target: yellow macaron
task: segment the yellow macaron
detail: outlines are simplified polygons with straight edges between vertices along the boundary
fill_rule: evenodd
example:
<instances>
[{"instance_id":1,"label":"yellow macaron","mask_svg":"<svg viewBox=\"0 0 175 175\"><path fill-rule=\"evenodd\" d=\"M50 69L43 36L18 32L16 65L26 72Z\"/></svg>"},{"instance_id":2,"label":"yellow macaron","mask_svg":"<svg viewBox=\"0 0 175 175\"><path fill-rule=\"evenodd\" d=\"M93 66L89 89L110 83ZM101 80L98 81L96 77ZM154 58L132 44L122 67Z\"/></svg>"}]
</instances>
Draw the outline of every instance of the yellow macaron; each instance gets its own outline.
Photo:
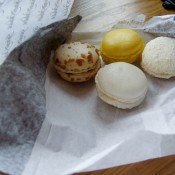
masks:
<instances>
[{"instance_id":1,"label":"yellow macaron","mask_svg":"<svg viewBox=\"0 0 175 175\"><path fill-rule=\"evenodd\" d=\"M100 53L104 62L108 64L113 62L117 62L121 61L129 63L133 63L135 61L140 57L144 47L144 42L143 40L138 33L130 29L115 29L105 34L105 35L100 43Z\"/></svg>"}]
</instances>

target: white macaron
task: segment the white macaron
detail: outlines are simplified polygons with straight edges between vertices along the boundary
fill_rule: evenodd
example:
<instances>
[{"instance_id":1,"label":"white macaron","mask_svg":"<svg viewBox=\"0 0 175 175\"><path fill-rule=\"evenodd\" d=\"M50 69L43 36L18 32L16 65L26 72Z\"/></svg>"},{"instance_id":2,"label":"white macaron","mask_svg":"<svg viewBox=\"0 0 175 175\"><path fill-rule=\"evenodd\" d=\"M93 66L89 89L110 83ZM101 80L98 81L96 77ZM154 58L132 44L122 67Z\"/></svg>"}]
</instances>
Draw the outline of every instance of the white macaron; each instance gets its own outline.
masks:
<instances>
[{"instance_id":1,"label":"white macaron","mask_svg":"<svg viewBox=\"0 0 175 175\"><path fill-rule=\"evenodd\" d=\"M97 92L99 97L105 102L116 107L124 109L130 109L139 105L144 99L146 95L148 87L148 84L147 79L145 75L142 70L131 64L123 62L115 62L117 63L113 63L106 65L97 72L95 79Z\"/></svg>"},{"instance_id":2,"label":"white macaron","mask_svg":"<svg viewBox=\"0 0 175 175\"><path fill-rule=\"evenodd\" d=\"M168 79L175 76L175 39L167 37L158 37L154 39L147 43L142 54L142 60L141 65L145 72L155 77Z\"/></svg>"}]
</instances>

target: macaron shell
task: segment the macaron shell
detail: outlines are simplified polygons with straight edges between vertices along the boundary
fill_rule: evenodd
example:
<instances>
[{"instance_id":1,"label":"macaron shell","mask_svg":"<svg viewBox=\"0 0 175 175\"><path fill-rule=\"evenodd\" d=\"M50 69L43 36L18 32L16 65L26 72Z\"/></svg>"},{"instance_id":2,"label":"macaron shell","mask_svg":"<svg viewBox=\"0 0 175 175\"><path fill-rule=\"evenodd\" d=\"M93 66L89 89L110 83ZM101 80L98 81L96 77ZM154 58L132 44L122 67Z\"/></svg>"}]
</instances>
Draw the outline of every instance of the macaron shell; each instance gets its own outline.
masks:
<instances>
[{"instance_id":1,"label":"macaron shell","mask_svg":"<svg viewBox=\"0 0 175 175\"><path fill-rule=\"evenodd\" d=\"M119 63L112 63L100 69L97 75L98 83L101 88L104 92L106 94L110 96L125 100L133 99L142 96L145 92L147 88L147 81L146 77L142 71L140 69L133 65L122 62L117 62Z\"/></svg>"},{"instance_id":2,"label":"macaron shell","mask_svg":"<svg viewBox=\"0 0 175 175\"><path fill-rule=\"evenodd\" d=\"M57 71L59 71L65 73L82 73L86 72L90 70L92 70L96 68L97 64L99 64L100 60L96 60L98 61L95 63L93 63L95 64L90 67L86 69L78 70L74 70L73 72L73 68L71 72L70 69L68 70L65 68L59 65L55 64L54 65Z\"/></svg>"},{"instance_id":3,"label":"macaron shell","mask_svg":"<svg viewBox=\"0 0 175 175\"><path fill-rule=\"evenodd\" d=\"M140 69L133 65L126 63L122 62L118 62L116 63L112 63L107 65L99 70L95 78L96 85L98 90L102 94L104 94L110 99L109 102L112 98L114 101L118 101L121 103L136 103L145 97L147 91L148 85L147 79L143 72Z\"/></svg>"},{"instance_id":4,"label":"macaron shell","mask_svg":"<svg viewBox=\"0 0 175 175\"><path fill-rule=\"evenodd\" d=\"M109 57L115 57L132 55L134 53L143 48L143 41L139 35L134 31L129 29L116 29L118 30L113 30L110 32L109 32L106 34L101 42L101 48L104 54L108 54Z\"/></svg>"},{"instance_id":5,"label":"macaron shell","mask_svg":"<svg viewBox=\"0 0 175 175\"><path fill-rule=\"evenodd\" d=\"M141 54L143 50L144 46L144 44L143 40L135 31L128 29L119 29L108 32L106 35L105 35L100 44L100 52L102 56L103 59L109 63L117 61L124 61L130 63L134 62Z\"/></svg>"},{"instance_id":6,"label":"macaron shell","mask_svg":"<svg viewBox=\"0 0 175 175\"><path fill-rule=\"evenodd\" d=\"M131 63L135 62L138 58L141 58L142 50L141 50L138 52L134 55L135 54L128 56L130 57L126 56L120 57L111 58L105 55L104 55L102 51L100 53L102 57L104 62L107 64L109 64L115 62L122 62Z\"/></svg>"},{"instance_id":7,"label":"macaron shell","mask_svg":"<svg viewBox=\"0 0 175 175\"><path fill-rule=\"evenodd\" d=\"M166 37L160 37L156 38L147 43L142 54L142 60L141 65L144 70L149 74L155 77L161 78L165 78L167 79L172 77L175 76L175 39Z\"/></svg>"},{"instance_id":8,"label":"macaron shell","mask_svg":"<svg viewBox=\"0 0 175 175\"><path fill-rule=\"evenodd\" d=\"M115 99L112 97L108 96L102 91L101 90L98 86L98 84L96 87L98 95L102 100L108 104L113 106L116 107L123 109L130 109L137 106L141 104L144 99L146 94L145 94L141 97L139 99L133 100L129 102L124 102L119 100L121 99Z\"/></svg>"},{"instance_id":9,"label":"macaron shell","mask_svg":"<svg viewBox=\"0 0 175 175\"><path fill-rule=\"evenodd\" d=\"M100 67L101 66L100 61L98 61L95 68L86 72L78 73L66 73L61 71L57 71L60 76L65 80L71 82L84 82L89 80L95 76Z\"/></svg>"},{"instance_id":10,"label":"macaron shell","mask_svg":"<svg viewBox=\"0 0 175 175\"><path fill-rule=\"evenodd\" d=\"M74 42L70 42L72 43L67 43L62 45L57 49L55 53L54 60L57 69L58 67L64 72L69 73L73 73L77 72L78 73L83 72L87 72L87 71L92 69L99 59L99 55L98 50L96 47L86 43Z\"/></svg>"}]
</instances>

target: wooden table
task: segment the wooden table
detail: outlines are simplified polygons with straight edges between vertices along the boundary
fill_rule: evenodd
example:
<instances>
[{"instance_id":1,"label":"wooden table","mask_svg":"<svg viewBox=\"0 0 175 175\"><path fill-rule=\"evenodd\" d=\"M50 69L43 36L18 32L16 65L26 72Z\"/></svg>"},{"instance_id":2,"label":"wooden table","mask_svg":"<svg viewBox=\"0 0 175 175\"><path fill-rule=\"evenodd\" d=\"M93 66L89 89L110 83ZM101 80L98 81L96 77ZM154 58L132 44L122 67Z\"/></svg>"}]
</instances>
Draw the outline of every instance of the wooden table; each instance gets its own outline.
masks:
<instances>
[{"instance_id":1,"label":"wooden table","mask_svg":"<svg viewBox=\"0 0 175 175\"><path fill-rule=\"evenodd\" d=\"M175 175L175 156L167 156L169 157L160 158L141 162L128 165L121 166L107 169L103 170L93 171L95 172L81 173L75 175ZM174 14L175 12L175 11L169 11L165 10L162 6L162 1L160 0L128 0L118 1L116 0L118 4L118 7L126 6L125 7L126 10L121 13L119 17L121 19L129 15L130 16L134 16L134 14L142 13L146 15L147 20L154 16L169 14ZM81 0L75 0L74 6L78 4ZM121 4L120 2L122 2L122 6Z\"/></svg>"}]
</instances>

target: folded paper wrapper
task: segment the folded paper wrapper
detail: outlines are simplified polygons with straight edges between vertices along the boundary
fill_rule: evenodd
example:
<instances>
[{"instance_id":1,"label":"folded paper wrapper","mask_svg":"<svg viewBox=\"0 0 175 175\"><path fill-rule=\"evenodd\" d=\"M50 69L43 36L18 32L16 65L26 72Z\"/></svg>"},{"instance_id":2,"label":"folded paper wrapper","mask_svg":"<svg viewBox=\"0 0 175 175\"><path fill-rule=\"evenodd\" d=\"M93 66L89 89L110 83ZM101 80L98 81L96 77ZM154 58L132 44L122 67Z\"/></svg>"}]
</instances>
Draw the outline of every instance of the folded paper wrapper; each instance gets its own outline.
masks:
<instances>
[{"instance_id":1,"label":"folded paper wrapper","mask_svg":"<svg viewBox=\"0 0 175 175\"><path fill-rule=\"evenodd\" d=\"M23 172L23 175L42 175L55 174L63 175L70 174L81 171L88 171L111 167L158 157L175 154L175 109L174 105L175 85L174 79L165 80L153 78L148 75L149 87L146 98L141 105L131 110L122 110L108 105L101 101L97 96L94 80L89 81L81 84L71 84L61 79L56 73L53 68L53 64L51 62L48 67L45 87L46 91L47 115L35 144L30 158ZM97 46L105 33L113 28L131 28L137 31L143 38L147 42L156 36L149 33L144 33L144 29L148 29L144 22L144 15L138 15L135 19L131 19L117 22L114 14L115 4L115 0L97 2L84 0L80 2L80 6L77 6L73 7L74 12L82 11L83 15L87 15L74 32L72 40L88 42ZM156 21L162 19L162 17L158 17L149 23L149 28L154 25ZM111 12L111 14L96 12L97 7L103 7L103 12ZM108 14L109 20L104 20L105 14ZM85 8L87 4L94 8ZM158 29L151 33L160 33ZM105 22L109 23L104 27ZM103 20L103 25L99 22ZM172 16L166 16L172 18Z\"/></svg>"},{"instance_id":2,"label":"folded paper wrapper","mask_svg":"<svg viewBox=\"0 0 175 175\"><path fill-rule=\"evenodd\" d=\"M97 96L94 80L81 84L71 84L59 78L53 69L52 64L49 64L46 84L47 106L47 116L36 143L30 160L24 172L25 175L34 174L41 175L45 175L49 173L64 175L76 172L88 171L111 167L140 161L148 159L170 155L175 153L175 128L174 130L175 121L174 117L175 113L174 103L175 85L174 79L166 80L154 78L147 75L149 83L149 89L145 100L141 105L131 110L122 110L108 105L101 101ZM132 28L142 36L146 43L157 36L143 31L147 24L144 25L144 16L139 14L135 19L128 21L120 21L112 26L112 29L121 28ZM81 22L78 31L74 31L72 39L74 40L88 42L97 46L104 35L109 30L89 31L81 31Z\"/></svg>"}]
</instances>

